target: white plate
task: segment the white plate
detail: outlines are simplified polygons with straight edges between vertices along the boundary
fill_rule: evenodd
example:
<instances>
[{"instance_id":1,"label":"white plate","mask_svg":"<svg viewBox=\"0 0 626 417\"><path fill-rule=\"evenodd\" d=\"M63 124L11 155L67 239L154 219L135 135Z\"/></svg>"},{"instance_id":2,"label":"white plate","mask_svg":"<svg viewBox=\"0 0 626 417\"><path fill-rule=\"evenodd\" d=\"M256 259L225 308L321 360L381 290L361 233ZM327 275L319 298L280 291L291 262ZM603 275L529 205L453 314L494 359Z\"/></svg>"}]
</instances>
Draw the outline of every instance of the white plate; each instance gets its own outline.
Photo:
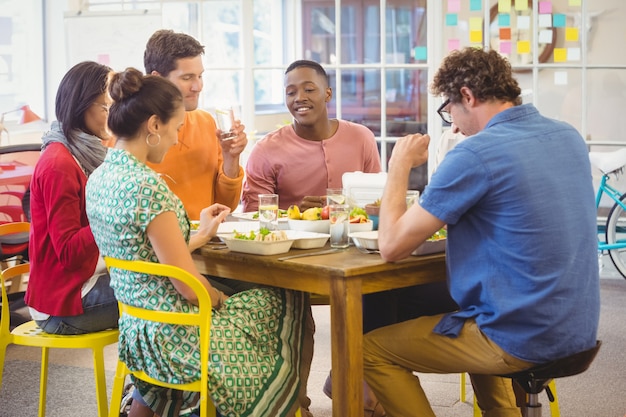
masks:
<instances>
[{"instance_id":1,"label":"white plate","mask_svg":"<svg viewBox=\"0 0 626 417\"><path fill-rule=\"evenodd\" d=\"M426 241L410 254L413 255L424 255L436 253L445 252L446 242L447 239L443 238L445 239L433 240L434 241L428 240Z\"/></svg>"},{"instance_id":2,"label":"white plate","mask_svg":"<svg viewBox=\"0 0 626 417\"><path fill-rule=\"evenodd\" d=\"M289 251L295 239L290 238L286 240L276 241L258 241L238 239L234 238L232 233L228 235L222 235L221 237L231 251L259 255L272 255L285 253Z\"/></svg>"},{"instance_id":3,"label":"white plate","mask_svg":"<svg viewBox=\"0 0 626 417\"><path fill-rule=\"evenodd\" d=\"M285 230L290 239L293 238L294 242L292 248L300 249L304 249L319 248L324 246L330 237L330 234L324 233L319 233L303 231L291 230Z\"/></svg>"},{"instance_id":4,"label":"white plate","mask_svg":"<svg viewBox=\"0 0 626 417\"><path fill-rule=\"evenodd\" d=\"M243 220L250 221L258 221L258 211L253 212L237 213L232 213L231 215L236 218ZM279 217L278 221L281 222L287 222L288 219L286 215L283 217Z\"/></svg>"},{"instance_id":5,"label":"white plate","mask_svg":"<svg viewBox=\"0 0 626 417\"><path fill-rule=\"evenodd\" d=\"M288 219L288 226L290 230L306 231L310 232L321 233L329 233L330 227L330 220L302 220Z\"/></svg>"},{"instance_id":6,"label":"white plate","mask_svg":"<svg viewBox=\"0 0 626 417\"><path fill-rule=\"evenodd\" d=\"M219 225L217 232L218 235L223 234L227 234L232 233L235 231L242 233L246 233L251 231L255 231L259 230L259 221L235 221L233 222L224 222Z\"/></svg>"}]
</instances>

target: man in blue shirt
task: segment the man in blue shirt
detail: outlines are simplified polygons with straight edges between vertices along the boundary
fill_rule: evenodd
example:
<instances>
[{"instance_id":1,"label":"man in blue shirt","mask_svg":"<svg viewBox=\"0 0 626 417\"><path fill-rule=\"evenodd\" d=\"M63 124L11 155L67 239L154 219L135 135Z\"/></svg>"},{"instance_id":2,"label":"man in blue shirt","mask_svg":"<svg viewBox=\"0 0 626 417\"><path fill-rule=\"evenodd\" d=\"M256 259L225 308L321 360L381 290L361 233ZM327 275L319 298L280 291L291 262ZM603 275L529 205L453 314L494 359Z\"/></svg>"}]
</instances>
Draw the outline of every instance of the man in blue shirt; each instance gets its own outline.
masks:
<instances>
[{"instance_id":1,"label":"man in blue shirt","mask_svg":"<svg viewBox=\"0 0 626 417\"><path fill-rule=\"evenodd\" d=\"M599 316L599 278L598 274L595 200L587 148L580 134L571 125L543 117L532 104L521 105L520 89L508 62L496 52L467 48L452 53L444 60L433 81L430 91L447 99L437 112L454 130L469 136L447 154L433 175L419 202L407 210L404 197L410 169L428 160L428 135L410 135L399 140L390 159L387 185L382 200L379 231L379 246L384 260L394 261L404 258L436 231L448 225L447 268L450 293L460 308L454 312L419 318L373 331L364 337L365 378L390 416L435 416L413 371L428 373L470 373L478 404L486 417L516 417L520 416L510 380L492 375L511 373L588 349L595 345Z\"/></svg>"}]
</instances>

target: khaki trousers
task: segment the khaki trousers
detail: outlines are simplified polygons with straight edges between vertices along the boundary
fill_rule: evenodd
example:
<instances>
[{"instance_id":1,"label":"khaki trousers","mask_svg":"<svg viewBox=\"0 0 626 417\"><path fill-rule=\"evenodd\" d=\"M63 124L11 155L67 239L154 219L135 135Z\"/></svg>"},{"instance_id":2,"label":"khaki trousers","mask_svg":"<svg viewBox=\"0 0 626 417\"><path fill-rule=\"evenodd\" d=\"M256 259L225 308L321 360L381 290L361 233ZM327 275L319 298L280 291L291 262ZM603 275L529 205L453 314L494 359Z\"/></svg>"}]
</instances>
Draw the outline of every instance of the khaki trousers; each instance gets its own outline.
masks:
<instances>
[{"instance_id":1,"label":"khaki trousers","mask_svg":"<svg viewBox=\"0 0 626 417\"><path fill-rule=\"evenodd\" d=\"M485 417L520 417L520 413L510 379L492 375L511 373L529 368L535 364L517 359L507 354L481 332L473 320L467 320L458 337L452 338L434 333L433 329L444 314L433 316L426 316L378 329L371 332L364 336L364 374L367 382L373 390L386 411L388 417L405 417L409 416L436 417L420 384L419 377L412 372L447 374L469 372L477 401Z\"/></svg>"}]
</instances>

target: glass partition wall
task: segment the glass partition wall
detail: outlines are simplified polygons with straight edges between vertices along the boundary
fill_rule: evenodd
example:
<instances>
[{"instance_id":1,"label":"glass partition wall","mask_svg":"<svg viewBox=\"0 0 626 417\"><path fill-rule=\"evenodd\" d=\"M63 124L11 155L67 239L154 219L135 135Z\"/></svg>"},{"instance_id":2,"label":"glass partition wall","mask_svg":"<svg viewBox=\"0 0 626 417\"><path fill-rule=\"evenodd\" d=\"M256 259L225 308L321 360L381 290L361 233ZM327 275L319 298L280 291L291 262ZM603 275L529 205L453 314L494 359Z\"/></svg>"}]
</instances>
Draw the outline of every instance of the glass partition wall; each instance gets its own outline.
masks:
<instances>
[{"instance_id":1,"label":"glass partition wall","mask_svg":"<svg viewBox=\"0 0 626 417\"><path fill-rule=\"evenodd\" d=\"M290 122L291 118L284 105L283 76L285 67L295 59L308 58L322 63L330 75L334 97L328 108L331 115L363 124L373 131L379 143L384 168L397 136L416 132L431 134L433 155L444 127L434 112L441 100L429 94L428 85L442 58L452 50L466 46L493 48L511 60L524 92L524 101L533 103L546 115L571 122L592 143L626 144L620 133L618 110L626 106L626 55L619 52L620 41L626 38L626 11L621 0L200 0L193 1L97 0L84 1L0 0L0 77L2 109L27 102L48 120L55 117L50 112L59 79L72 64L71 40L58 38L64 33L70 17L96 15L105 23L84 34L84 39L127 33L128 45L142 46L147 41L148 19L139 36L117 26L120 15L159 16L156 26L186 32L196 37L206 46L204 88L201 106L209 110L217 106L234 105L239 111L252 139L258 139L267 132ZM84 42L88 59L98 60L108 55ZM426 176L423 170L416 180L424 183ZM114 69L124 69L121 62Z\"/></svg>"}]
</instances>

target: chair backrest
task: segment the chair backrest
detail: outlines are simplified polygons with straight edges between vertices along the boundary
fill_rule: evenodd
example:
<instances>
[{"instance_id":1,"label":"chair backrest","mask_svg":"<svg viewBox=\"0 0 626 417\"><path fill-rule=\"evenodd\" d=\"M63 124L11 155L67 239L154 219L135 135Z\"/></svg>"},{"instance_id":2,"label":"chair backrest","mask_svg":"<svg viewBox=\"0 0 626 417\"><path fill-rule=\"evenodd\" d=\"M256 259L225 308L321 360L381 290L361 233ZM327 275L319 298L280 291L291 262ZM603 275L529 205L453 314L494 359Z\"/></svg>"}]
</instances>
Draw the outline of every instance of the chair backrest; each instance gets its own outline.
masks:
<instances>
[{"instance_id":1,"label":"chair backrest","mask_svg":"<svg viewBox=\"0 0 626 417\"><path fill-rule=\"evenodd\" d=\"M171 265L142 261L131 261L105 257L105 262L110 274L114 275L116 269L166 277L178 280L190 287L196 295L198 300L198 312L185 313L181 312L156 311L133 306L119 301L120 316L129 315L143 320L180 325L198 326L199 330L201 365L200 374L202 379L188 384L171 384L156 380L150 377L142 371L130 371L134 376L149 383L169 388L196 391L200 392L200 406L203 416L208 409L208 372L210 341L210 328L212 312L212 303L208 292L204 285L192 274L180 268Z\"/></svg>"},{"instance_id":2,"label":"chair backrest","mask_svg":"<svg viewBox=\"0 0 626 417\"><path fill-rule=\"evenodd\" d=\"M3 336L8 333L10 325L9 299L7 294L16 291L20 286L23 274L27 274L30 270L30 265L26 263L17 265L6 269L0 273L0 278L2 281L2 309L1 311L2 317L0 325L0 332ZM16 233L28 233L30 230L30 223L26 222L18 222L14 223L8 223L0 224L0 236L8 235Z\"/></svg>"},{"instance_id":3,"label":"chair backrest","mask_svg":"<svg viewBox=\"0 0 626 417\"><path fill-rule=\"evenodd\" d=\"M1 290L1 299L0 338L10 337L10 312L8 295L8 291L7 287L19 287L21 283L22 275L30 272L30 266L28 263L22 263L8 268L0 272ZM26 222L19 222L17 223L8 223L0 225L0 235L15 233L27 232L30 228L30 224Z\"/></svg>"}]
</instances>

